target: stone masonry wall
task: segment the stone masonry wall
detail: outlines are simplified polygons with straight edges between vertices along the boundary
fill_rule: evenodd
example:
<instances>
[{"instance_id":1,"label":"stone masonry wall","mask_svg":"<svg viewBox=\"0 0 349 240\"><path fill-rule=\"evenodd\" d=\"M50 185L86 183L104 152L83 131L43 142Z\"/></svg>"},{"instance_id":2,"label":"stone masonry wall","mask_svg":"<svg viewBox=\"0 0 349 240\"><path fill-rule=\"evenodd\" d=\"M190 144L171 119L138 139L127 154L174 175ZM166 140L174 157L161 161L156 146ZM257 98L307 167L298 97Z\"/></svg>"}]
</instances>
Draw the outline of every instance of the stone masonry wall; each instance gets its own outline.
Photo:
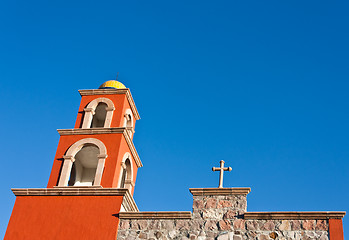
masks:
<instances>
[{"instance_id":1,"label":"stone masonry wall","mask_svg":"<svg viewBox=\"0 0 349 240\"><path fill-rule=\"evenodd\" d=\"M117 240L146 239L183 239L214 240L212 239L224 240L233 239L231 240L254 239L258 240L277 239L289 240L294 239L313 239L328 240L328 220L314 220L310 219L286 220L272 220L244 219L244 214L247 208L246 195L228 195L194 196L192 218L190 219L163 219L155 218L133 219L127 219L127 216L120 219L118 234Z\"/></svg>"}]
</instances>

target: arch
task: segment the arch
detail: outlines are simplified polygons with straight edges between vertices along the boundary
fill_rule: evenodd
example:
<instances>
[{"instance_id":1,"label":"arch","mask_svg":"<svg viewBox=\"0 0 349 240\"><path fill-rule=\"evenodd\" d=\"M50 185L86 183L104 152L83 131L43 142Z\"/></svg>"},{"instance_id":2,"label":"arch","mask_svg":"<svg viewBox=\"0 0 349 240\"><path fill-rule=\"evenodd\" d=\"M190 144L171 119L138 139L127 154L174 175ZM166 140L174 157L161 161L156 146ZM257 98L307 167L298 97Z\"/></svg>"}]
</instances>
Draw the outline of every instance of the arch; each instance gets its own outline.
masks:
<instances>
[{"instance_id":1,"label":"arch","mask_svg":"<svg viewBox=\"0 0 349 240\"><path fill-rule=\"evenodd\" d=\"M100 102L95 109L94 114L92 119L90 128L103 127L104 127L105 121L106 121L107 107L108 109L107 104Z\"/></svg>"},{"instance_id":2,"label":"arch","mask_svg":"<svg viewBox=\"0 0 349 240\"><path fill-rule=\"evenodd\" d=\"M131 192L134 186L133 177L133 160L131 154L128 152L124 154L121 164L120 174L119 175L119 179L118 188L126 188Z\"/></svg>"},{"instance_id":3,"label":"arch","mask_svg":"<svg viewBox=\"0 0 349 240\"><path fill-rule=\"evenodd\" d=\"M101 103L105 103L107 107L105 108L106 112L106 114L103 128L109 128L111 124L113 113L115 109L114 104L110 99L102 97L103 98L98 98L91 101L84 109L84 116L82 126L82 128L91 128L93 117L95 115L97 106Z\"/></svg>"},{"instance_id":4,"label":"arch","mask_svg":"<svg viewBox=\"0 0 349 240\"><path fill-rule=\"evenodd\" d=\"M134 133L134 120L132 112L130 109L126 109L124 116L124 120L123 127L127 128L127 131L131 138L132 138L132 137Z\"/></svg>"},{"instance_id":5,"label":"arch","mask_svg":"<svg viewBox=\"0 0 349 240\"><path fill-rule=\"evenodd\" d=\"M86 138L78 141L71 145L64 156L63 155L64 160L62 169L59 181L58 186L68 186L69 177L71 176L73 163L75 162L75 158L82 148L89 145L93 145L97 147L99 151L99 153L97 156L98 161L94 177L93 186L98 186L100 185L103 172L105 163L105 159L107 158L107 150L104 144L99 140L95 138Z\"/></svg>"},{"instance_id":6,"label":"arch","mask_svg":"<svg viewBox=\"0 0 349 240\"><path fill-rule=\"evenodd\" d=\"M99 148L93 144L85 144L81 149L81 150L77 152L74 158L75 160L73 163L69 181L68 182L68 186L91 186L94 184L94 180L98 163Z\"/></svg>"},{"instance_id":7,"label":"arch","mask_svg":"<svg viewBox=\"0 0 349 240\"><path fill-rule=\"evenodd\" d=\"M82 139L76 142L72 145L70 146L68 150L64 156L69 157L74 157L78 151L80 151L83 146L87 144L92 144L96 145L99 149L100 151L100 155L107 155L107 150L103 142L98 139L94 138L84 138L86 139Z\"/></svg>"}]
</instances>

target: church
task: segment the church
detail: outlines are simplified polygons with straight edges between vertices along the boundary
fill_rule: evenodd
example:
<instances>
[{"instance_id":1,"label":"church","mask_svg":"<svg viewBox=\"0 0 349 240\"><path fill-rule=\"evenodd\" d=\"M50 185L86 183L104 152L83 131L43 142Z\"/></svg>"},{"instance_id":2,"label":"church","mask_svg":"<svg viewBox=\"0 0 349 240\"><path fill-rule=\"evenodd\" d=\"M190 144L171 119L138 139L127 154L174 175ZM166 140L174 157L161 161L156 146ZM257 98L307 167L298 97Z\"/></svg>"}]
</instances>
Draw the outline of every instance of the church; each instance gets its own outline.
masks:
<instances>
[{"instance_id":1,"label":"church","mask_svg":"<svg viewBox=\"0 0 349 240\"><path fill-rule=\"evenodd\" d=\"M81 100L74 129L59 129L60 138L48 183L46 188L12 189L16 199L5 236L4 240L29 239L116 239L120 240L143 239L165 239L232 240L255 239L261 240L274 239L297 239L344 240L342 219L346 212L247 212L247 196L251 190L250 188L223 188L223 173L232 169L224 166L224 161L220 161L220 167L214 167L212 171L219 171L220 179L218 188L193 188L189 189L193 197L193 208L191 212L176 211L172 212L143 212L139 210L133 196L138 168L143 166L133 142L135 124L140 117L129 89L115 79L104 83L97 89L79 90Z\"/></svg>"}]
</instances>

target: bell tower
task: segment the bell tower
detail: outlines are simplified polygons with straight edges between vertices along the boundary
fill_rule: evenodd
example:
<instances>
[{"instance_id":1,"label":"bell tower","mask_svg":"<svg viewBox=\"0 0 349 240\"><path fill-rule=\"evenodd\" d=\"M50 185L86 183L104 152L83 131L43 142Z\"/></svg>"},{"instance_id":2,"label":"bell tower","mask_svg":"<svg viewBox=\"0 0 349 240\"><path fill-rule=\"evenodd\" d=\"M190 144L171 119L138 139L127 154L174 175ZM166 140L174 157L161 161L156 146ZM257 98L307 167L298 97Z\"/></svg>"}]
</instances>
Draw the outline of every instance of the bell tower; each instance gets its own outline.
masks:
<instances>
[{"instance_id":1,"label":"bell tower","mask_svg":"<svg viewBox=\"0 0 349 240\"><path fill-rule=\"evenodd\" d=\"M135 132L135 122L140 118L129 89L120 82L111 80L104 83L98 89L88 90L79 90L81 101L74 129L59 129L60 138L48 183L46 189L11 189L17 197L4 239L72 239L78 237L82 239L116 239L118 221L118 213L122 211L139 211L133 199L133 195L137 172L142 165L132 140Z\"/></svg>"}]
</instances>

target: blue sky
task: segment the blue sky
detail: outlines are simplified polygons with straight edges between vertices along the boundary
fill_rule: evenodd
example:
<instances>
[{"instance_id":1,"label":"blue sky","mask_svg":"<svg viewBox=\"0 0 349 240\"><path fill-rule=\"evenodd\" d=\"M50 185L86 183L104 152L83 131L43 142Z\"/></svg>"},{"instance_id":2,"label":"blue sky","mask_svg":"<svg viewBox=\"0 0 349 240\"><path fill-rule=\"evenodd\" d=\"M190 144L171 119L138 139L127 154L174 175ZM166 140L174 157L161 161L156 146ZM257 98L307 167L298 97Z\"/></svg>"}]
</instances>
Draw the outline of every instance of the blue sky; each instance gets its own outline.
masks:
<instances>
[{"instance_id":1,"label":"blue sky","mask_svg":"<svg viewBox=\"0 0 349 240\"><path fill-rule=\"evenodd\" d=\"M92 89L119 73L119 80L130 88L141 117L136 125L134 141L144 166L138 173L134 196L140 210L191 210L192 199L188 187L217 187L219 174L210 171L222 158L234 171L225 175L224 186L229 187L245 186L253 188L248 197L248 211L306 211L349 210L349 98L349 60L348 1L208 1L0 1L0 68L1 132L2 166L0 170L0 236L4 235L15 199L9 188L23 188L46 187L59 137L56 129L73 128L80 100L78 89ZM344 217L345 237L349 238L349 221Z\"/></svg>"}]
</instances>

